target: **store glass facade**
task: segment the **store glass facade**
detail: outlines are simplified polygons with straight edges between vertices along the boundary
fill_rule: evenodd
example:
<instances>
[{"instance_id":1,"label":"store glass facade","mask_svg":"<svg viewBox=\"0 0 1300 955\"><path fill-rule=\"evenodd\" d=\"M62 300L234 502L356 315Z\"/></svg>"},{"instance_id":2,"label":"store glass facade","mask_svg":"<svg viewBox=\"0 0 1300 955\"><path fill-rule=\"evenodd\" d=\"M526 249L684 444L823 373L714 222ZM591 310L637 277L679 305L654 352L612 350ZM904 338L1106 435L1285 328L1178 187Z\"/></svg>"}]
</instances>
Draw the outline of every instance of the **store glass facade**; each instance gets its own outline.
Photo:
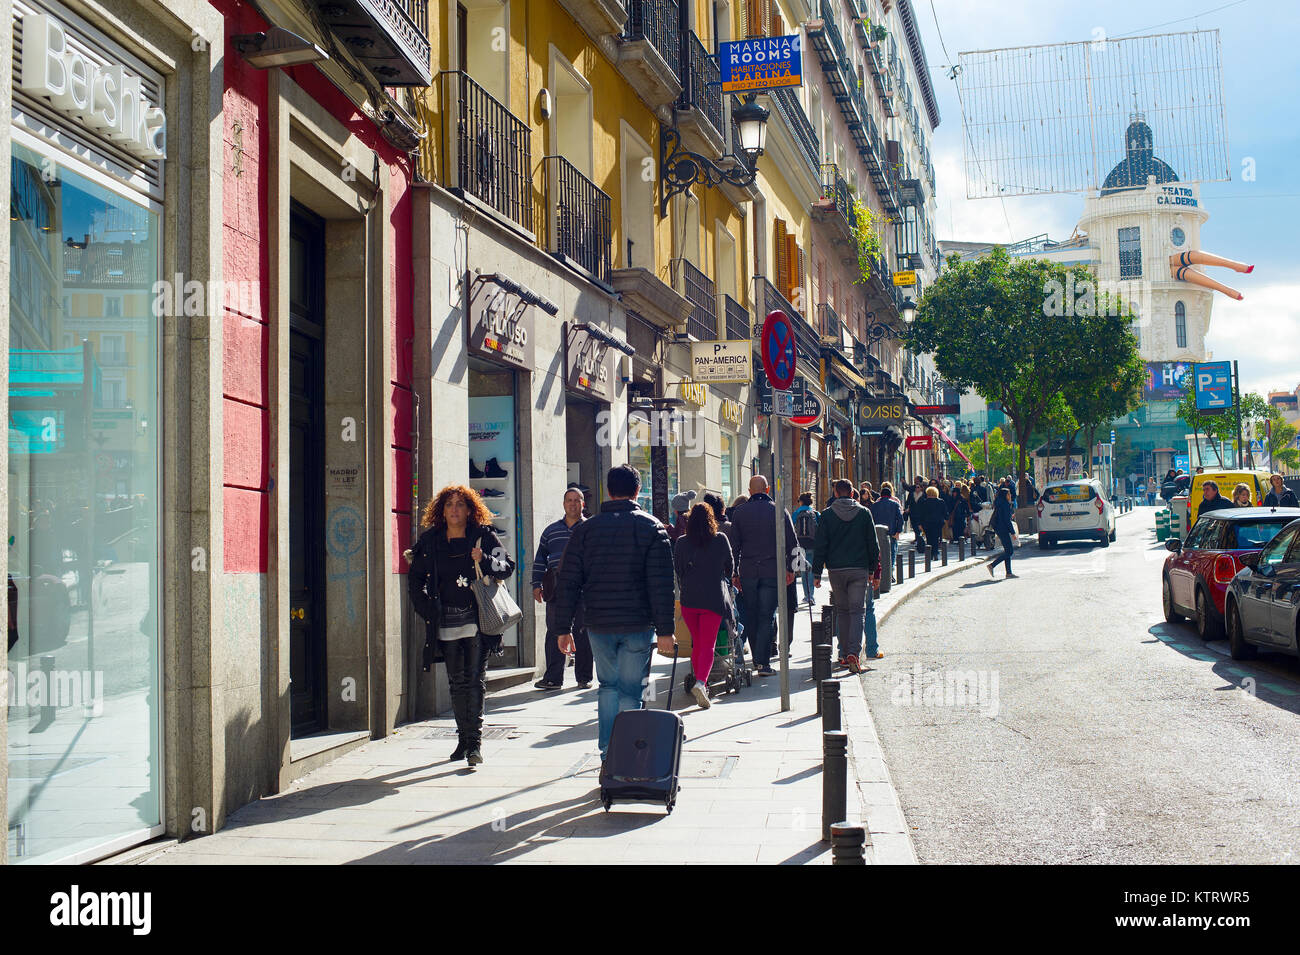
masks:
<instances>
[{"instance_id":1,"label":"store glass facade","mask_svg":"<svg viewBox=\"0 0 1300 955\"><path fill-rule=\"evenodd\" d=\"M9 549L8 766L8 861L20 863L86 859L148 837L159 828L161 779L159 666L158 329L153 306L159 270L159 209L107 185L109 180L14 142L11 169L8 490Z\"/></svg>"}]
</instances>

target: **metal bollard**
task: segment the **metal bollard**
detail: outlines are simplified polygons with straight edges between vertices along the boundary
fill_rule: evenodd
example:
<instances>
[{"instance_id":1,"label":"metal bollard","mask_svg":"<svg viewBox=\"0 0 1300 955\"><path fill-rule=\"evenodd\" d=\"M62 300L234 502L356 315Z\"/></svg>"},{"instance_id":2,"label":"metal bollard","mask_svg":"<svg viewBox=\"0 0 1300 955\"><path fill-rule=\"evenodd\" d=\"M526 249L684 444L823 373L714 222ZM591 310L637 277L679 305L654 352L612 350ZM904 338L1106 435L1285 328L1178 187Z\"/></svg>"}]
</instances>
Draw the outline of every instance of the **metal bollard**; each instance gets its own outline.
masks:
<instances>
[{"instance_id":1,"label":"metal bollard","mask_svg":"<svg viewBox=\"0 0 1300 955\"><path fill-rule=\"evenodd\" d=\"M832 865L865 865L865 848L866 834L863 827L850 825L847 820L831 825Z\"/></svg>"},{"instance_id":2,"label":"metal bollard","mask_svg":"<svg viewBox=\"0 0 1300 955\"><path fill-rule=\"evenodd\" d=\"M895 555L896 556L895 565L896 563L895 578L895 582L901 583L903 579L903 555L900 553Z\"/></svg>"},{"instance_id":3,"label":"metal bollard","mask_svg":"<svg viewBox=\"0 0 1300 955\"><path fill-rule=\"evenodd\" d=\"M960 563L965 560L965 538L960 538L958 541L958 559Z\"/></svg>"},{"instance_id":4,"label":"metal bollard","mask_svg":"<svg viewBox=\"0 0 1300 955\"><path fill-rule=\"evenodd\" d=\"M847 734L843 731L825 731L823 735L823 782L822 841L830 841L830 826L843 820L847 813Z\"/></svg>"},{"instance_id":5,"label":"metal bollard","mask_svg":"<svg viewBox=\"0 0 1300 955\"><path fill-rule=\"evenodd\" d=\"M820 692L820 686L831 680L832 672L831 656L832 648L829 643L815 643L813 647L812 658L813 677L819 688L817 698L817 714L822 714L822 698Z\"/></svg>"},{"instance_id":6,"label":"metal bollard","mask_svg":"<svg viewBox=\"0 0 1300 955\"><path fill-rule=\"evenodd\" d=\"M908 553L908 575L909 579L915 577L915 569L916 553L914 549Z\"/></svg>"},{"instance_id":7,"label":"metal bollard","mask_svg":"<svg viewBox=\"0 0 1300 955\"><path fill-rule=\"evenodd\" d=\"M823 731L837 731L842 729L842 714L839 682L832 679L826 679L819 686L820 710Z\"/></svg>"},{"instance_id":8,"label":"metal bollard","mask_svg":"<svg viewBox=\"0 0 1300 955\"><path fill-rule=\"evenodd\" d=\"M931 569L932 557L932 548L927 547L925 551L924 570L925 573L929 573Z\"/></svg>"},{"instance_id":9,"label":"metal bollard","mask_svg":"<svg viewBox=\"0 0 1300 955\"><path fill-rule=\"evenodd\" d=\"M948 542L944 541L941 546L941 566L947 567L948 562Z\"/></svg>"}]
</instances>

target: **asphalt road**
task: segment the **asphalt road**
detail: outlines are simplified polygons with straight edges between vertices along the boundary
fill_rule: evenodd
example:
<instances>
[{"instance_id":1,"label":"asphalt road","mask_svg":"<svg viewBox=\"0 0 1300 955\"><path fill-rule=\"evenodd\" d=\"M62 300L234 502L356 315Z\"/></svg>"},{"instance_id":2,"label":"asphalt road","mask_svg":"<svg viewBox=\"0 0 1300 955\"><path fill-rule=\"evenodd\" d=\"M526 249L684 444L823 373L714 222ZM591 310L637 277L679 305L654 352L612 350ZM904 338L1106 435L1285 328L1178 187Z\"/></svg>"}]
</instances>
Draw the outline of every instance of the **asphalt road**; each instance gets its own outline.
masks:
<instances>
[{"instance_id":1,"label":"asphalt road","mask_svg":"<svg viewBox=\"0 0 1300 955\"><path fill-rule=\"evenodd\" d=\"M1292 657L1262 653L1257 662L1233 663L1224 640L1203 644L1189 624L1167 625L1161 613L1160 580L1165 549L1154 540L1153 509L1141 508L1120 518L1117 542L1106 548L1072 542L1041 552L1032 541L1012 557L1017 579L992 581L983 568L957 573L913 597L886 621L880 642L886 656L862 680L919 859L926 863L1300 863L1300 664Z\"/></svg>"}]
</instances>

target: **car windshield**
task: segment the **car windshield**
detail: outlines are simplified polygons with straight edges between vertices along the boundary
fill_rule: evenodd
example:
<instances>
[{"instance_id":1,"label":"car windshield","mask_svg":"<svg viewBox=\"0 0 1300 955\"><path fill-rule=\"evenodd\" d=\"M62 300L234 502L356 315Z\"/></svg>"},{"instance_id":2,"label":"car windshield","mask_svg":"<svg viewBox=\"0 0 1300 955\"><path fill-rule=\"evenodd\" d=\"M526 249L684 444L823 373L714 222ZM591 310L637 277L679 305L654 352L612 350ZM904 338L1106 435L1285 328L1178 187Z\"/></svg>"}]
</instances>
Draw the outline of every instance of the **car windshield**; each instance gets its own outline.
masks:
<instances>
[{"instance_id":1,"label":"car windshield","mask_svg":"<svg viewBox=\"0 0 1300 955\"><path fill-rule=\"evenodd\" d=\"M1275 537L1278 532L1287 525L1288 521L1272 521L1232 522L1232 526L1235 532L1235 542L1230 549L1254 549L1261 548Z\"/></svg>"},{"instance_id":2,"label":"car windshield","mask_svg":"<svg viewBox=\"0 0 1300 955\"><path fill-rule=\"evenodd\" d=\"M1095 497L1095 490L1091 485L1083 483L1073 483L1049 487L1043 493L1043 499L1049 503L1056 503L1079 502L1087 501Z\"/></svg>"}]
</instances>

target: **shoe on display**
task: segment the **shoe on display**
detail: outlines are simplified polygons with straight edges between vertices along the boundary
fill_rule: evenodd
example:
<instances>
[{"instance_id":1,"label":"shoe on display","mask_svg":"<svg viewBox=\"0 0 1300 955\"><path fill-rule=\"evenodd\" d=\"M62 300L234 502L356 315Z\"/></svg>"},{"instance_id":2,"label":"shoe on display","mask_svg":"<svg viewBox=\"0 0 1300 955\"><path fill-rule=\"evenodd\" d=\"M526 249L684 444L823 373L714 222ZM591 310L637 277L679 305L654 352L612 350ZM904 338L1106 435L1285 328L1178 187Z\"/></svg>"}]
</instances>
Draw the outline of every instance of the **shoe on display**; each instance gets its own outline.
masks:
<instances>
[{"instance_id":1,"label":"shoe on display","mask_svg":"<svg viewBox=\"0 0 1300 955\"><path fill-rule=\"evenodd\" d=\"M504 478L508 476L508 472L502 468L498 461L495 457L488 460L483 471L483 476L490 478Z\"/></svg>"},{"instance_id":2,"label":"shoe on display","mask_svg":"<svg viewBox=\"0 0 1300 955\"><path fill-rule=\"evenodd\" d=\"M480 497L485 498L505 497L506 493L500 489L494 488L487 488L480 491L479 492Z\"/></svg>"},{"instance_id":3,"label":"shoe on display","mask_svg":"<svg viewBox=\"0 0 1300 955\"><path fill-rule=\"evenodd\" d=\"M471 479L481 479L485 476L483 470L477 467L473 459L471 457L469 465L469 471Z\"/></svg>"}]
</instances>

